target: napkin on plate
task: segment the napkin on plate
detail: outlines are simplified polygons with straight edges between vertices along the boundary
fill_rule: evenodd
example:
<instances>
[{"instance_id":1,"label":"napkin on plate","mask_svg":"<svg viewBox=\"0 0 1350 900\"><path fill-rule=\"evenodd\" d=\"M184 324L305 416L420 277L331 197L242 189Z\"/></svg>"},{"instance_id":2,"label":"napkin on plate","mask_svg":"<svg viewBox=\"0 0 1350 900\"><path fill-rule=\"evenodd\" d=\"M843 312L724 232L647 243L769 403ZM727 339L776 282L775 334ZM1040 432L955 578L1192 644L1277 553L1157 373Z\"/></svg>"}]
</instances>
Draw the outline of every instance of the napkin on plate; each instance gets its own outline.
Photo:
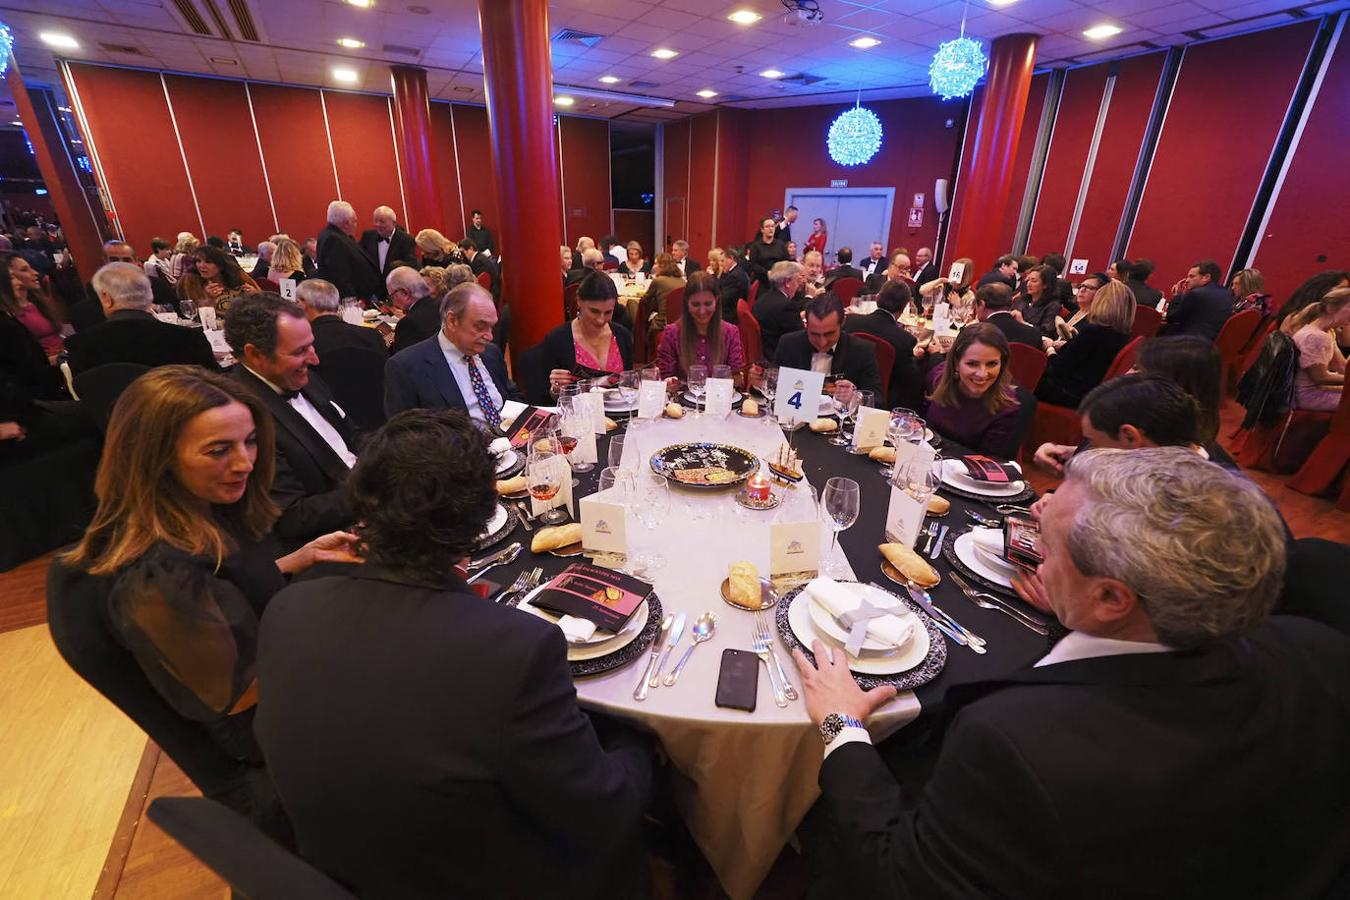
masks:
<instances>
[{"instance_id":1,"label":"napkin on plate","mask_svg":"<svg viewBox=\"0 0 1350 900\"><path fill-rule=\"evenodd\" d=\"M596 624L586 619L569 615L564 615L555 623L563 632L569 642L576 643L587 641L593 636L597 629Z\"/></svg>"},{"instance_id":2,"label":"napkin on plate","mask_svg":"<svg viewBox=\"0 0 1350 900\"><path fill-rule=\"evenodd\" d=\"M505 454L512 449L510 438L500 437L493 440L489 447L489 451L495 456L499 457Z\"/></svg>"},{"instance_id":3,"label":"napkin on plate","mask_svg":"<svg viewBox=\"0 0 1350 900\"><path fill-rule=\"evenodd\" d=\"M972 480L997 484L1007 484L1021 480L1023 476L1019 468L1012 464L1007 464L983 455L967 455L960 458L966 469L966 473Z\"/></svg>"},{"instance_id":4,"label":"napkin on plate","mask_svg":"<svg viewBox=\"0 0 1350 900\"><path fill-rule=\"evenodd\" d=\"M855 610L861 605L863 598L853 587L839 583L827 578L818 577L807 584L805 590L811 599L837 619L842 615ZM892 646L899 646L907 640L912 630L913 622L904 620L902 612L870 619L867 623L867 635Z\"/></svg>"},{"instance_id":5,"label":"napkin on plate","mask_svg":"<svg viewBox=\"0 0 1350 900\"><path fill-rule=\"evenodd\" d=\"M1004 535L1002 529L976 527L971 529L973 543L980 549L997 558L1002 559L1004 552Z\"/></svg>"}]
</instances>

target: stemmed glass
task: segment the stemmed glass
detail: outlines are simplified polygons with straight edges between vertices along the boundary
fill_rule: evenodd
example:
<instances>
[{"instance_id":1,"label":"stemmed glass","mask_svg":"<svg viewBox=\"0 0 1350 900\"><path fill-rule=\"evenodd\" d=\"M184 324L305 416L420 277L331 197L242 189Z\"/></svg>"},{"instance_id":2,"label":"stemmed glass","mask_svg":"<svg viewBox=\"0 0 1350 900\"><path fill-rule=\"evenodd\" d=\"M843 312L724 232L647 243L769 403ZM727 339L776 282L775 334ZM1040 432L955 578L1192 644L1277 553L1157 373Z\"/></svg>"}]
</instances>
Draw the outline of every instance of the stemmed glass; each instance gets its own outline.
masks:
<instances>
[{"instance_id":1,"label":"stemmed glass","mask_svg":"<svg viewBox=\"0 0 1350 900\"><path fill-rule=\"evenodd\" d=\"M844 433L847 420L849 407L855 390L852 386L841 386L836 386L833 398L834 402L838 408L838 415L840 423L839 430L827 441L834 446L847 446L848 440Z\"/></svg>"},{"instance_id":2,"label":"stemmed glass","mask_svg":"<svg viewBox=\"0 0 1350 900\"><path fill-rule=\"evenodd\" d=\"M616 386L622 406L625 411L630 411L640 392L640 377L638 371L629 370L621 373Z\"/></svg>"},{"instance_id":3,"label":"stemmed glass","mask_svg":"<svg viewBox=\"0 0 1350 900\"><path fill-rule=\"evenodd\" d=\"M609 468L618 469L622 469L622 461L625 445L625 435L619 434L610 439L607 451L607 460Z\"/></svg>"},{"instance_id":4,"label":"stemmed glass","mask_svg":"<svg viewBox=\"0 0 1350 900\"><path fill-rule=\"evenodd\" d=\"M917 444L922 441L924 425L923 420L919 418L915 412L907 408L898 407L892 409L887 432L887 436L897 453L897 458L900 458L900 447L902 442ZM882 463L881 472L885 478L890 479L893 475L893 466ZM917 429L917 439L914 437Z\"/></svg>"},{"instance_id":5,"label":"stemmed glass","mask_svg":"<svg viewBox=\"0 0 1350 900\"><path fill-rule=\"evenodd\" d=\"M634 477L633 510L638 520L648 531L652 540L657 540L655 532L670 509L670 493L666 477L653 472L640 472ZM665 563L665 558L656 547L649 547L646 552L639 554L635 560L636 568L638 572L649 572L659 570Z\"/></svg>"},{"instance_id":6,"label":"stemmed glass","mask_svg":"<svg viewBox=\"0 0 1350 900\"><path fill-rule=\"evenodd\" d=\"M914 455L904 464L896 467L896 471L892 479L892 484L910 495L926 508L928 501L937 490L941 482L940 475L942 460L941 455L936 453L932 461L925 456Z\"/></svg>"},{"instance_id":7,"label":"stemmed glass","mask_svg":"<svg viewBox=\"0 0 1350 900\"><path fill-rule=\"evenodd\" d=\"M559 455L551 450L538 450L532 448L526 467L527 488L533 498L541 502L553 501L561 489L561 468L558 464ZM547 524L558 524L567 520L567 514L558 508L552 508L541 514L540 519ZM544 439L551 443L551 439Z\"/></svg>"},{"instance_id":8,"label":"stemmed glass","mask_svg":"<svg viewBox=\"0 0 1350 900\"><path fill-rule=\"evenodd\" d=\"M196 304L192 300L184 298L179 301L180 315L187 320L194 320L197 316L197 311Z\"/></svg>"},{"instance_id":9,"label":"stemmed glass","mask_svg":"<svg viewBox=\"0 0 1350 900\"><path fill-rule=\"evenodd\" d=\"M855 432L861 408L872 407L875 401L875 395L874 391L854 389L845 412L845 417L854 427ZM853 439L851 435L845 443L851 443Z\"/></svg>"},{"instance_id":10,"label":"stemmed glass","mask_svg":"<svg viewBox=\"0 0 1350 900\"><path fill-rule=\"evenodd\" d=\"M762 383L760 387L760 391L767 401L771 409L772 409L776 394L779 375L779 367L775 366L768 366L764 370Z\"/></svg>"},{"instance_id":11,"label":"stemmed glass","mask_svg":"<svg viewBox=\"0 0 1350 900\"><path fill-rule=\"evenodd\" d=\"M702 403L706 390L706 383L708 376L708 366L699 364L690 366L688 374L688 385L690 393L694 396L696 404L696 411L695 418L700 418L702 414Z\"/></svg>"},{"instance_id":12,"label":"stemmed glass","mask_svg":"<svg viewBox=\"0 0 1350 900\"><path fill-rule=\"evenodd\" d=\"M588 416L583 415L576 409L563 410L561 421L561 432L560 439L564 454L566 455L573 471L578 472L588 472L594 468L594 463L577 461L573 457L573 452L586 431L591 430L592 426ZM578 482L574 480L573 486L577 486Z\"/></svg>"},{"instance_id":13,"label":"stemmed glass","mask_svg":"<svg viewBox=\"0 0 1350 900\"><path fill-rule=\"evenodd\" d=\"M857 520L860 509L860 485L852 479L841 477L832 477L826 483L821 495L820 506L822 518L833 534L830 549L822 569L828 577L842 577L845 573L842 567L834 562L834 551L838 541L838 533L851 527Z\"/></svg>"}]
</instances>

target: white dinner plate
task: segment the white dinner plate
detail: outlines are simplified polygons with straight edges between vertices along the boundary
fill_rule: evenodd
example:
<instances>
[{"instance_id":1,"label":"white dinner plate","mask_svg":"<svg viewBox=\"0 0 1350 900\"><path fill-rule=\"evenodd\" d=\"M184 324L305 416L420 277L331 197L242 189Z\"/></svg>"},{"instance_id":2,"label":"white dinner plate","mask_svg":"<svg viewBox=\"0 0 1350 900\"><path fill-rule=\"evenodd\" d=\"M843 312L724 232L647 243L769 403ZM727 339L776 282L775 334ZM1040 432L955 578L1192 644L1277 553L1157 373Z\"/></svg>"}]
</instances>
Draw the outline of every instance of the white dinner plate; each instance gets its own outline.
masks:
<instances>
[{"instance_id":1,"label":"white dinner plate","mask_svg":"<svg viewBox=\"0 0 1350 900\"><path fill-rule=\"evenodd\" d=\"M697 399L690 391L685 391L683 395L684 399L691 403L695 403L701 405L706 405L706 394L701 400ZM740 402L743 398L744 394L740 392L733 392L731 402L733 406Z\"/></svg>"},{"instance_id":2,"label":"white dinner plate","mask_svg":"<svg viewBox=\"0 0 1350 900\"><path fill-rule=\"evenodd\" d=\"M500 473L507 470L516 463L519 458L518 453L515 449L510 449L496 458L496 473Z\"/></svg>"},{"instance_id":3,"label":"white dinner plate","mask_svg":"<svg viewBox=\"0 0 1350 900\"><path fill-rule=\"evenodd\" d=\"M1025 482L1020 480L1004 484L997 484L975 480L968 475L964 463L958 459L947 459L942 462L942 474L941 479L944 483L961 490L993 497L1012 496L1022 493L1025 489Z\"/></svg>"},{"instance_id":4,"label":"white dinner plate","mask_svg":"<svg viewBox=\"0 0 1350 900\"><path fill-rule=\"evenodd\" d=\"M818 634L825 634L841 646L848 644L848 634L830 613L808 594L808 608L814 628ZM881 609L895 610L899 618L903 619L907 616L913 619L914 615L908 606L891 594L868 585L845 585L851 590L859 594L874 606ZM861 649L870 655L894 652L898 646L869 635L864 641ZM913 629L922 630L920 622L912 621Z\"/></svg>"},{"instance_id":5,"label":"white dinner plate","mask_svg":"<svg viewBox=\"0 0 1350 900\"><path fill-rule=\"evenodd\" d=\"M957 537L953 545L953 549L960 561L976 573L994 583L1002 585L1011 589L1011 582L1008 571L999 569L988 562L985 555L977 551L973 533L967 532Z\"/></svg>"},{"instance_id":6,"label":"white dinner plate","mask_svg":"<svg viewBox=\"0 0 1350 900\"><path fill-rule=\"evenodd\" d=\"M505 506L499 503L492 517L484 531L479 537L480 541L494 534L504 526L509 515Z\"/></svg>"},{"instance_id":7,"label":"white dinner plate","mask_svg":"<svg viewBox=\"0 0 1350 900\"><path fill-rule=\"evenodd\" d=\"M893 675L913 669L927 658L930 645L927 629L921 627L916 629L914 637L905 648L892 654L869 656L862 658L848 657L850 671L866 675ZM811 647L813 640L819 639L832 646L834 642L826 635L819 634L814 627L808 607L814 605L803 591L794 598L788 610L788 622L794 634L805 647Z\"/></svg>"},{"instance_id":8,"label":"white dinner plate","mask_svg":"<svg viewBox=\"0 0 1350 900\"><path fill-rule=\"evenodd\" d=\"M606 412L617 412L621 413L635 411L639 405L639 397L635 395L633 399L629 401L625 401L617 392L611 392L606 394L604 408Z\"/></svg>"},{"instance_id":9,"label":"white dinner plate","mask_svg":"<svg viewBox=\"0 0 1350 900\"><path fill-rule=\"evenodd\" d=\"M1016 567L1001 556L980 543L972 541L974 552L979 558L993 569L1004 572L1006 577L1010 577L1018 571Z\"/></svg>"},{"instance_id":10,"label":"white dinner plate","mask_svg":"<svg viewBox=\"0 0 1350 900\"><path fill-rule=\"evenodd\" d=\"M618 633L614 634L598 631L587 642L568 642L568 661L583 661L610 654L628 645L639 636L647 620L649 613L648 603L644 600ZM559 618L553 614L533 606L529 601L547 586L542 584L520 601L517 608L551 623L556 624Z\"/></svg>"}]
</instances>

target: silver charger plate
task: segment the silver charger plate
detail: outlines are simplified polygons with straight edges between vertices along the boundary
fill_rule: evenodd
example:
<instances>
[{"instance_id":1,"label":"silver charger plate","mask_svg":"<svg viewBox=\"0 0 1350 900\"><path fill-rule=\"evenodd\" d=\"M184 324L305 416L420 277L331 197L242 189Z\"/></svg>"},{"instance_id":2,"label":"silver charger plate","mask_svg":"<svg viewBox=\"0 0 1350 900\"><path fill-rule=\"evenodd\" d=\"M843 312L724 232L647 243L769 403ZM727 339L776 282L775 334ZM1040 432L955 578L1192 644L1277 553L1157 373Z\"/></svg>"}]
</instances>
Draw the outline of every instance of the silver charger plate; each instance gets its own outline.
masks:
<instances>
[{"instance_id":1,"label":"silver charger plate","mask_svg":"<svg viewBox=\"0 0 1350 900\"><path fill-rule=\"evenodd\" d=\"M623 666L636 659L649 650L658 633L663 617L663 610L658 597L653 593L648 599L648 616L647 621L638 637L628 644L611 654L586 660L570 661L569 666L574 677L582 677L602 673Z\"/></svg>"},{"instance_id":2,"label":"silver charger plate","mask_svg":"<svg viewBox=\"0 0 1350 900\"><path fill-rule=\"evenodd\" d=\"M961 560L955 549L955 541L960 535L957 531L951 531L943 542L941 551L942 555L952 566L957 572L970 581L978 588L1015 600L1019 603L1023 602L1012 588L992 580L982 575Z\"/></svg>"},{"instance_id":3,"label":"silver charger plate","mask_svg":"<svg viewBox=\"0 0 1350 900\"><path fill-rule=\"evenodd\" d=\"M504 468L496 472L494 477L498 480L503 480L514 476L524 470L526 463L526 455L525 448L514 450L515 460Z\"/></svg>"},{"instance_id":4,"label":"silver charger plate","mask_svg":"<svg viewBox=\"0 0 1350 900\"><path fill-rule=\"evenodd\" d=\"M500 506L507 512L504 524L495 531L483 536L478 543L476 549L480 551L499 543L509 536L516 529L518 522L518 512L511 504L502 502Z\"/></svg>"}]
</instances>

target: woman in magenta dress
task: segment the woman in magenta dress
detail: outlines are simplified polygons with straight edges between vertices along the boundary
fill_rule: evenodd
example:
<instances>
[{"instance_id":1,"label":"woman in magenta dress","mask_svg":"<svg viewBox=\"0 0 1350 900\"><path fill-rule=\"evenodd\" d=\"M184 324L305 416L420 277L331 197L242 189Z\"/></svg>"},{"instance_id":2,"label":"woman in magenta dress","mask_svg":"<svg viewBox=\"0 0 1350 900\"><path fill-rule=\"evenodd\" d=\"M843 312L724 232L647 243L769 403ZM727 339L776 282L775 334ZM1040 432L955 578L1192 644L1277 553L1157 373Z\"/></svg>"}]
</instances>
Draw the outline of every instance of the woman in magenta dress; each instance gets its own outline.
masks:
<instances>
[{"instance_id":1,"label":"woman in magenta dress","mask_svg":"<svg viewBox=\"0 0 1350 900\"><path fill-rule=\"evenodd\" d=\"M11 316L24 326L38 342L50 360L64 349L64 341L61 332L62 324L54 311L53 305L42 290L41 277L21 254L5 252L0 255L0 311Z\"/></svg>"},{"instance_id":2,"label":"woman in magenta dress","mask_svg":"<svg viewBox=\"0 0 1350 900\"><path fill-rule=\"evenodd\" d=\"M686 377L690 366L700 364L710 367L725 364L737 370L745 364L738 328L722 320L719 300L717 277L705 272L697 272L690 275L685 286L684 306L680 321L666 326L662 333L658 348L657 361L662 378Z\"/></svg>"},{"instance_id":3,"label":"woman in magenta dress","mask_svg":"<svg viewBox=\"0 0 1350 900\"><path fill-rule=\"evenodd\" d=\"M631 368L633 341L631 331L612 322L617 296L617 289L608 274L593 270L579 282L576 317L552 330L540 345L543 360L542 369L548 373L549 393L555 397L563 385L573 383L579 379L596 377L603 373L620 373Z\"/></svg>"}]
</instances>

